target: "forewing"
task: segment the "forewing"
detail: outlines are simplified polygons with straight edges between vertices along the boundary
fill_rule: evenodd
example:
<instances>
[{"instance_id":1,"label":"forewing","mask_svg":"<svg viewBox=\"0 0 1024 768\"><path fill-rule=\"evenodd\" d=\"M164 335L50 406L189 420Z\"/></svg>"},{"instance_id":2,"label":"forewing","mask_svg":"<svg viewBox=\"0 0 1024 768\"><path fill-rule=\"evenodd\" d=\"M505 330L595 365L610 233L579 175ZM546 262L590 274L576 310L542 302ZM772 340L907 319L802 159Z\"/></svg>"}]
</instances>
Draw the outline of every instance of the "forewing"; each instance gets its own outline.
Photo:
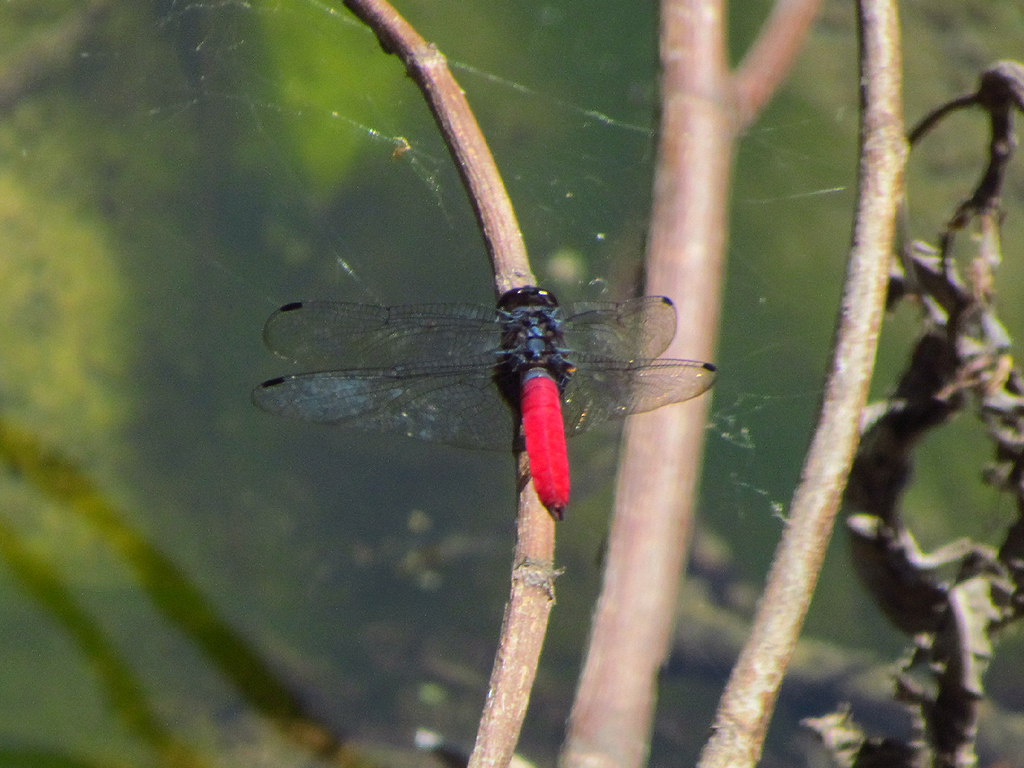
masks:
<instances>
[{"instance_id":1,"label":"forewing","mask_svg":"<svg viewBox=\"0 0 1024 768\"><path fill-rule=\"evenodd\" d=\"M498 346L500 330L495 311L481 306L460 304L409 305L392 307L320 301L310 301L286 305L271 315L264 328L264 341L272 351L289 360L316 368L386 368L424 363L428 360L441 360L473 357L493 350Z\"/></svg>"},{"instance_id":2,"label":"forewing","mask_svg":"<svg viewBox=\"0 0 1024 768\"><path fill-rule=\"evenodd\" d=\"M634 299L619 303L607 302L583 302L566 306L563 311L563 329L566 345L572 355L584 356L626 362L655 358L667 348L676 331L676 311L671 301L664 297L652 296Z\"/></svg>"},{"instance_id":3,"label":"forewing","mask_svg":"<svg viewBox=\"0 0 1024 768\"><path fill-rule=\"evenodd\" d=\"M491 379L492 369L483 359L475 365L408 367L310 373L287 376L264 383L253 391L253 401L263 410L289 418L362 430L399 434L418 439L471 448L494 449L511 449L513 438L511 411Z\"/></svg>"},{"instance_id":4,"label":"forewing","mask_svg":"<svg viewBox=\"0 0 1024 768\"><path fill-rule=\"evenodd\" d=\"M567 386L563 398L563 411L567 436L573 436L608 420L653 410L662 406L688 400L708 390L714 381L714 371L704 363L684 360L642 360L631 363L581 358L578 369Z\"/></svg>"}]
</instances>

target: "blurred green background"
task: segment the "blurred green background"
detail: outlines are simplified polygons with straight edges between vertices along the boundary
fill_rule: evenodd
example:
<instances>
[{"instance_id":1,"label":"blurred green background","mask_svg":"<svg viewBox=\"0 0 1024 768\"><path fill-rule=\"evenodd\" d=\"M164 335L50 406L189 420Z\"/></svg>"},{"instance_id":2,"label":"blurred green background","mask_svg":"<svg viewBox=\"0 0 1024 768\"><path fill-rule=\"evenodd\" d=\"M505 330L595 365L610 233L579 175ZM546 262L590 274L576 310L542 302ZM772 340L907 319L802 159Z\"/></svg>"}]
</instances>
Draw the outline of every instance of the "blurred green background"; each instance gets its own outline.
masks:
<instances>
[{"instance_id":1,"label":"blurred green background","mask_svg":"<svg viewBox=\"0 0 1024 768\"><path fill-rule=\"evenodd\" d=\"M282 303L311 297L382 303L494 300L490 270L464 194L419 94L402 69L343 8L311 0L94 3L13 0L0 7L0 427L0 555L0 765L317 765L302 741L280 723L299 712L364 745L407 747L420 726L471 746L507 591L514 526L513 474L509 458L276 420L250 405L250 388L289 369L261 346L261 324ZM757 591L777 542L815 416L845 264L856 170L856 40L852 3L828 1L785 89L739 143L733 190L728 276L700 515L727 546L729 577ZM448 56L503 170L539 279L563 299L625 296L640 268L650 193L657 91L655 5L411 0L398 9ZM539 765L552 765L571 697L599 575L619 435L612 428L573 441L574 503L559 530L560 591L521 750ZM974 86L980 68L1024 51L1024 12L1017 1L904 2L907 121ZM977 483L989 451L974 420L966 416L925 444L906 511L925 548L962 534L997 542L1013 505ZM909 185L915 238L930 239L971 187L984 162L985 122L965 114L913 155ZM808 622L808 635L892 659L905 640L883 623L851 577L842 536L836 536ZM703 740L722 681L684 669L666 676L651 765L691 765ZM1005 189L1004 264L997 277L1001 317L1013 334L1023 329L1024 170L1018 160ZM915 332L916 316L904 309L887 324L875 389L891 387ZM731 7L735 56L747 46L771 4L746 0ZM783 706L766 765L800 765L793 716ZM1021 688L1020 641L1010 637L996 664L1003 689Z\"/></svg>"}]
</instances>

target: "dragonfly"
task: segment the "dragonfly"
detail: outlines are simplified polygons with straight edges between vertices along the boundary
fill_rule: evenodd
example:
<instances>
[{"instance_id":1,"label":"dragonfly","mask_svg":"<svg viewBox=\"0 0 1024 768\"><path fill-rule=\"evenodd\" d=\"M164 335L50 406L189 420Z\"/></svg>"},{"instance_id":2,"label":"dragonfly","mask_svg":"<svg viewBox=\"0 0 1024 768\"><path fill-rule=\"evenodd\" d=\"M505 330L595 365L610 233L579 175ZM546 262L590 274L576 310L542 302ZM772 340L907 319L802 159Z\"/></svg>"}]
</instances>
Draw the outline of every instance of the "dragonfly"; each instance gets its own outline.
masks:
<instances>
[{"instance_id":1,"label":"dragonfly","mask_svg":"<svg viewBox=\"0 0 1024 768\"><path fill-rule=\"evenodd\" d=\"M556 520L561 520L569 501L570 484L566 440L607 421L694 398L712 387L716 368L708 362L657 359L673 339L677 322L675 306L668 297L650 296L618 302L583 302L560 305L553 293L534 285L505 292L495 308L466 304L420 304L389 307L328 301L293 302L272 313L262 333L268 349L310 371L272 378L253 389L252 399L263 411L298 420L394 434L468 448L525 451L538 498Z\"/></svg>"}]
</instances>

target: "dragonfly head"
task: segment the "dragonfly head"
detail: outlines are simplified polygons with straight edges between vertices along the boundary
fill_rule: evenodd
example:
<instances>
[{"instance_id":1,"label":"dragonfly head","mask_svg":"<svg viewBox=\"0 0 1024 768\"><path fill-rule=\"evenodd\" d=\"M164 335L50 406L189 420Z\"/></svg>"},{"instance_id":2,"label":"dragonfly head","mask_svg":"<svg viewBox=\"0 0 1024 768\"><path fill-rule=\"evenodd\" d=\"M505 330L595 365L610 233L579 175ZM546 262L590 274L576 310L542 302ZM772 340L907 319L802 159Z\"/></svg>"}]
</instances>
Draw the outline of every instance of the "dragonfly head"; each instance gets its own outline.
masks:
<instances>
[{"instance_id":1,"label":"dragonfly head","mask_svg":"<svg viewBox=\"0 0 1024 768\"><path fill-rule=\"evenodd\" d=\"M535 286L525 286L508 291L498 301L499 309L507 311L525 307L548 308L554 309L558 307L558 300L552 292Z\"/></svg>"}]
</instances>

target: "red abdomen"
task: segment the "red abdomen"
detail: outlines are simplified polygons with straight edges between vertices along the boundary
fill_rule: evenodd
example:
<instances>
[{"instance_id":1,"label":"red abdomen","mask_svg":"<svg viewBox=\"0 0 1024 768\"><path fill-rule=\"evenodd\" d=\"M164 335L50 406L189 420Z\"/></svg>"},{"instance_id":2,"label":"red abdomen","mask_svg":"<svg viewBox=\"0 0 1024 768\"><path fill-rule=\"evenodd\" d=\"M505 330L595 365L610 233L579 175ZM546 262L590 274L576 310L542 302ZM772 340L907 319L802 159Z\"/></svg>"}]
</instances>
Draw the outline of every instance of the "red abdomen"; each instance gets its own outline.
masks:
<instances>
[{"instance_id":1,"label":"red abdomen","mask_svg":"<svg viewBox=\"0 0 1024 768\"><path fill-rule=\"evenodd\" d=\"M532 369L523 378L520 403L526 448L531 474L538 497L554 518L560 520L568 503L570 482L564 427L557 384L544 369Z\"/></svg>"}]
</instances>

